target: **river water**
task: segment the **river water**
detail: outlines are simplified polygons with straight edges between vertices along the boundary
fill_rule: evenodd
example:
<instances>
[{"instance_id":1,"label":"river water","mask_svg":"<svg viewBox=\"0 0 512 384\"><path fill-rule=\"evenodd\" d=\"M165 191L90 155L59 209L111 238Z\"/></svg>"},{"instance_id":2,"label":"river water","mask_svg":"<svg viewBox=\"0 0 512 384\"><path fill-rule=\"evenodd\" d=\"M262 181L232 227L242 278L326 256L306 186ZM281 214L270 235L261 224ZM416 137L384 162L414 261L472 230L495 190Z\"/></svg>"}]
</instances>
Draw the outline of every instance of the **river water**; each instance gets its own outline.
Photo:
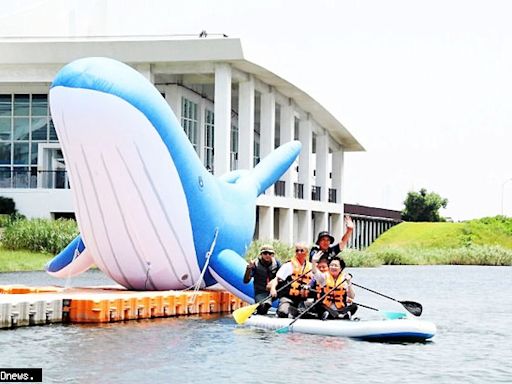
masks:
<instances>
[{"instance_id":1,"label":"river water","mask_svg":"<svg viewBox=\"0 0 512 384\"><path fill-rule=\"evenodd\" d=\"M52 383L293 383L301 382L342 383L512 383L512 267L434 266L389 266L377 268L352 268L353 281L401 300L419 301L424 306L423 319L433 321L439 330L432 342L411 344L390 344L365 342L341 338L288 333L282 334L236 326L230 315L175 318L135 321L102 325L51 325L0 331L0 367L43 367L43 382ZM64 285L79 286L113 283L99 271L92 271L66 282L52 278L41 272L0 274L0 284ZM402 305L361 290L356 290L357 300L361 303L392 311L403 311ZM357 313L361 319L376 318L377 313L361 308Z\"/></svg>"}]
</instances>

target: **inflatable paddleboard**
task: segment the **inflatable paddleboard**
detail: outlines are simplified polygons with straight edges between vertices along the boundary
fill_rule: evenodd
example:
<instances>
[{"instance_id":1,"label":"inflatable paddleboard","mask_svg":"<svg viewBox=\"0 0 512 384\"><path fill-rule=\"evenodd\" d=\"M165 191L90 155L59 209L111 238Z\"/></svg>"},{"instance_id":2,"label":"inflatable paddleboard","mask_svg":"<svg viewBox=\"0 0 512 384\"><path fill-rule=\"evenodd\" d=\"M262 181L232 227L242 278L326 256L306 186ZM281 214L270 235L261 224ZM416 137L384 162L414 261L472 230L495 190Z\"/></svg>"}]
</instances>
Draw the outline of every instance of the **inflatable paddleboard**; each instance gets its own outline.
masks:
<instances>
[{"instance_id":1,"label":"inflatable paddleboard","mask_svg":"<svg viewBox=\"0 0 512 384\"><path fill-rule=\"evenodd\" d=\"M327 336L332 336L347 337L361 340L385 342L422 342L430 339L436 334L436 326L431 322L409 318L407 319L385 320L362 320L358 321L350 320L329 320L323 321L315 319L299 319L289 327L288 332L294 332ZM248 326L262 329L277 330L288 326L294 319L280 318L269 316L254 315L243 324Z\"/></svg>"}]
</instances>

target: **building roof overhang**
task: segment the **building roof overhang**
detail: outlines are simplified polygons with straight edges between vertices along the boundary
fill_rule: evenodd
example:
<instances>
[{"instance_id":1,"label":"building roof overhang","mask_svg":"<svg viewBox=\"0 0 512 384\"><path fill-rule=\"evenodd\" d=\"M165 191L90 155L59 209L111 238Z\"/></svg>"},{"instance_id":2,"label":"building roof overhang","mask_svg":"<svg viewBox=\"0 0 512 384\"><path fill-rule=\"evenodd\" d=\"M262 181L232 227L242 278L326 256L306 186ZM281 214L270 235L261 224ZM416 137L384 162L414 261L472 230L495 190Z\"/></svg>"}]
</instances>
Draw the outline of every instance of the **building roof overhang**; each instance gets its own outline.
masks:
<instances>
[{"instance_id":1,"label":"building roof overhang","mask_svg":"<svg viewBox=\"0 0 512 384\"><path fill-rule=\"evenodd\" d=\"M297 105L306 112L338 142L342 144L344 151L364 151L363 147L339 121L325 108L308 94L269 70L248 60L244 56L240 39L234 38L201 38L187 39L164 36L153 36L135 37L122 37L52 38L48 37L28 38L0 38L0 66L27 64L58 64L62 65L82 57L99 56L110 57L131 64L154 64L156 68L175 63L181 68L187 65L198 67L207 72L211 71L216 63L227 62L240 71L248 73L268 84L285 96L294 100Z\"/></svg>"}]
</instances>

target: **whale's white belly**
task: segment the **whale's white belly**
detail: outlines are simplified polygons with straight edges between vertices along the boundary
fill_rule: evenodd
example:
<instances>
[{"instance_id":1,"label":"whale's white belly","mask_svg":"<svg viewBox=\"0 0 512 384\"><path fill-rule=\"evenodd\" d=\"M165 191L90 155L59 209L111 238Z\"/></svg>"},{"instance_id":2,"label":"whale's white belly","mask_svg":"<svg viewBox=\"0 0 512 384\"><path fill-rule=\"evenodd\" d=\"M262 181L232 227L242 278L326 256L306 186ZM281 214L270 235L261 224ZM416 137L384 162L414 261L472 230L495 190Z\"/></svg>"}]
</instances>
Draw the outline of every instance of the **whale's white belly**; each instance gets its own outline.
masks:
<instances>
[{"instance_id":1,"label":"whale's white belly","mask_svg":"<svg viewBox=\"0 0 512 384\"><path fill-rule=\"evenodd\" d=\"M116 96L92 90L57 86L51 89L50 94L52 117L63 149L74 198L76 215L84 242L99 268L122 285L138 289L181 289L193 285L200 276L194 244L187 202L175 164L156 130L142 113L132 105Z\"/></svg>"}]
</instances>

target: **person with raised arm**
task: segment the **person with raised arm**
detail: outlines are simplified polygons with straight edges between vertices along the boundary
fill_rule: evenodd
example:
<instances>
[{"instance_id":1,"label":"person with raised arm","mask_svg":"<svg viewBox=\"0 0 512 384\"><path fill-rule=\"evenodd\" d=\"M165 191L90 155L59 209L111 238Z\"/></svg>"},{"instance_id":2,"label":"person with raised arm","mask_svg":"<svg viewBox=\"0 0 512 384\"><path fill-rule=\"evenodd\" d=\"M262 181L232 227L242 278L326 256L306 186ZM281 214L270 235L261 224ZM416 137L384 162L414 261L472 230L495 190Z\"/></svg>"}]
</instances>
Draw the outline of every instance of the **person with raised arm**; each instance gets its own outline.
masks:
<instances>
[{"instance_id":1,"label":"person with raised arm","mask_svg":"<svg viewBox=\"0 0 512 384\"><path fill-rule=\"evenodd\" d=\"M343 251L347 244L352 234L354 228L354 224L350 216L345 215L344 220L346 226L346 230L339 243L333 244L335 241L334 237L327 231L321 231L318 235L316 245L312 247L310 254L309 260L311 261L315 255L320 254L320 255L325 255L329 260Z\"/></svg>"}]
</instances>

